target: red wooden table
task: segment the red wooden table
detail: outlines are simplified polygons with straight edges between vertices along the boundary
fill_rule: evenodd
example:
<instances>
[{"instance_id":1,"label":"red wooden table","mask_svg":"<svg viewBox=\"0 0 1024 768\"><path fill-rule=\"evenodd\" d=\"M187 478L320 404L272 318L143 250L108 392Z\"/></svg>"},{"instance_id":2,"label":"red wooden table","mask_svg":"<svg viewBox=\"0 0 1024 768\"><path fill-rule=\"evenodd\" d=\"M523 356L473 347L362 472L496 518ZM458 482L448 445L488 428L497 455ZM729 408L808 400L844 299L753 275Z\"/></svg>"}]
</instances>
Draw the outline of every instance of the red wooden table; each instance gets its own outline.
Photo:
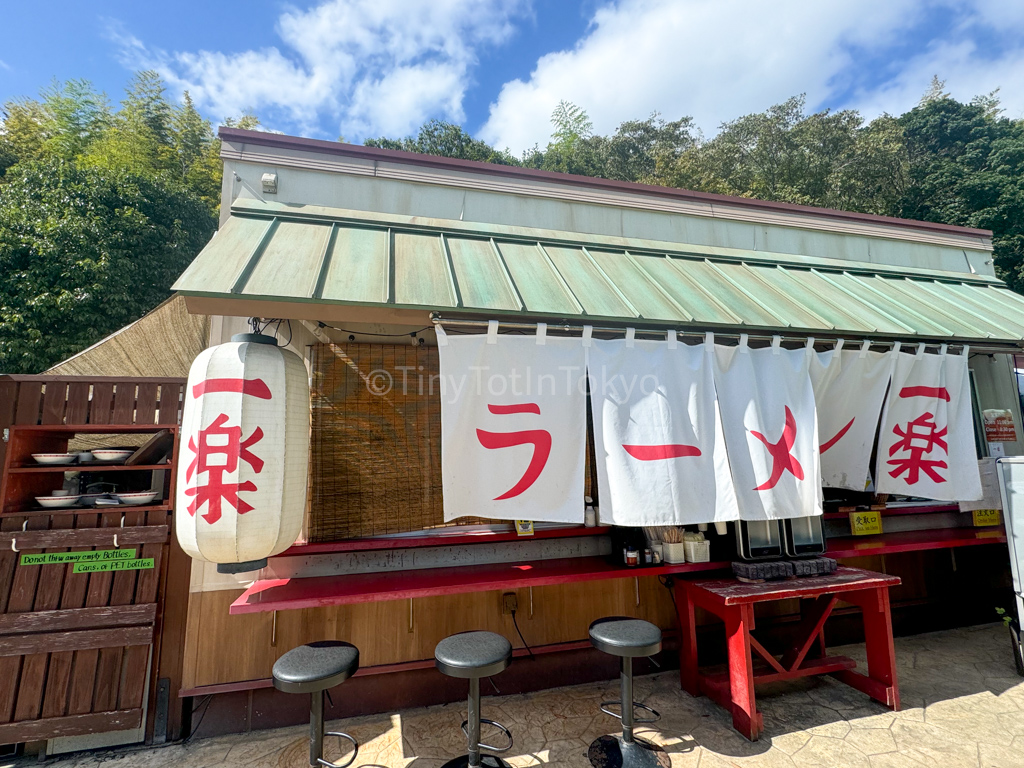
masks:
<instances>
[{"instance_id":1,"label":"red wooden table","mask_svg":"<svg viewBox=\"0 0 1024 768\"><path fill-rule=\"evenodd\" d=\"M851 567L841 567L832 575L756 584L741 582L733 578L689 581L677 579L674 586L681 630L680 669L682 687L694 696L704 694L732 712L734 728L751 740L756 740L763 731L763 716L756 710L755 685L813 675L829 674L897 711L899 702L888 588L900 584L900 578ZM807 597L815 602L804 612L797 632L798 640L777 658L753 637L755 603ZM827 656L822 627L839 599L862 608L868 661L867 676L854 670L856 662L844 656ZM704 674L698 666L694 611L697 606L723 619L727 636L728 673Z\"/></svg>"}]
</instances>

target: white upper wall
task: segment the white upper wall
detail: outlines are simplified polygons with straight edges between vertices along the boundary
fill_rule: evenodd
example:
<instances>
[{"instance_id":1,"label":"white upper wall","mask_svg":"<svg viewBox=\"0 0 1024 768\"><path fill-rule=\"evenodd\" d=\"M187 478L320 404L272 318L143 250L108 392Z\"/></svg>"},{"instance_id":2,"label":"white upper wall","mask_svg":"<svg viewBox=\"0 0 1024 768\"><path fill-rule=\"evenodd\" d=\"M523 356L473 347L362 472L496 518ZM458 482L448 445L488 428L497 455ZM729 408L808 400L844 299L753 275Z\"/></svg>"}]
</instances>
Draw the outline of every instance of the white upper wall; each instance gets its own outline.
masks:
<instances>
[{"instance_id":1,"label":"white upper wall","mask_svg":"<svg viewBox=\"0 0 1024 768\"><path fill-rule=\"evenodd\" d=\"M990 237L982 231L825 211L800 206L768 205L744 199L656 190L646 186L584 180L441 159L425 161L424 156L249 132L222 131L222 157L225 163L222 221L230 214L230 204L239 195L298 205L312 205L438 219L541 228L584 234L639 238L686 244L859 261L905 267L993 275ZM263 194L261 180L264 173L277 173L277 194Z\"/></svg>"}]
</instances>

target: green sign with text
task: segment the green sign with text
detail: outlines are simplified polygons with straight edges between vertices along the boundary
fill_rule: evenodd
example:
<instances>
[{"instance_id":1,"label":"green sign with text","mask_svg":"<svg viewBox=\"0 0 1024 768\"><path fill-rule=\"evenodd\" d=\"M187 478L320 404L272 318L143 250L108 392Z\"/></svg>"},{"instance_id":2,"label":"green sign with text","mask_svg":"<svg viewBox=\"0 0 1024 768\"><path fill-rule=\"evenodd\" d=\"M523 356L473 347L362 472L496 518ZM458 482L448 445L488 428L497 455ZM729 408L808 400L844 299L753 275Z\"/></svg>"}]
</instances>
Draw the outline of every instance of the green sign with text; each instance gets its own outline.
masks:
<instances>
[{"instance_id":1,"label":"green sign with text","mask_svg":"<svg viewBox=\"0 0 1024 768\"><path fill-rule=\"evenodd\" d=\"M73 573L88 573L153 569L154 567L154 558L144 558L146 559L112 560L101 562L75 562L73 569Z\"/></svg>"},{"instance_id":2,"label":"green sign with text","mask_svg":"<svg viewBox=\"0 0 1024 768\"><path fill-rule=\"evenodd\" d=\"M39 565L73 563L103 563L108 562L131 561L136 559L137 552L136 548L126 549L103 550L76 552L57 552L34 554L21 554L20 565ZM76 568L74 572L79 572Z\"/></svg>"}]
</instances>

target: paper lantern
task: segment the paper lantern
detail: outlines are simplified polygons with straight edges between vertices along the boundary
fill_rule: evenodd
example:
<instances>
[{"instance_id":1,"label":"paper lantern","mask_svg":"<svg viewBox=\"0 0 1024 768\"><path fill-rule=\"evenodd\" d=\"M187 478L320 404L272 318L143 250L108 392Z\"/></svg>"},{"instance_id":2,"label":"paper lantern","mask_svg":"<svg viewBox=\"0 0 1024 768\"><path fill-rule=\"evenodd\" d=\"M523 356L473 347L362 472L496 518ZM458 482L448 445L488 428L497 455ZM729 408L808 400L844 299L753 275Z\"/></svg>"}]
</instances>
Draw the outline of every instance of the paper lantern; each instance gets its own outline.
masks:
<instances>
[{"instance_id":1,"label":"paper lantern","mask_svg":"<svg viewBox=\"0 0 1024 768\"><path fill-rule=\"evenodd\" d=\"M276 345L275 338L259 334L238 334L228 343L205 349L192 363L185 395L177 472L176 533L183 550L194 558L218 563L218 570L227 573L250 571L265 567L267 557L280 553L294 543L303 525L308 472L310 414L308 377L302 358Z\"/></svg>"}]
</instances>

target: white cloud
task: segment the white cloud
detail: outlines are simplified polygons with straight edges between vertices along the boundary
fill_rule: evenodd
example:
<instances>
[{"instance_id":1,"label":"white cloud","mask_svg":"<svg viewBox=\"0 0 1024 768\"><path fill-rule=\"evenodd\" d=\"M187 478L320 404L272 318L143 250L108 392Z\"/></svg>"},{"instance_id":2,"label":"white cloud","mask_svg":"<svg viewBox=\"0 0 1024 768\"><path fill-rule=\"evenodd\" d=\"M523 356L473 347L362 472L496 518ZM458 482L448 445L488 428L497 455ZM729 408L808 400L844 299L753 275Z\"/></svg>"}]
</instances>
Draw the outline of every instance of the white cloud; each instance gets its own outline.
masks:
<instances>
[{"instance_id":1,"label":"white cloud","mask_svg":"<svg viewBox=\"0 0 1024 768\"><path fill-rule=\"evenodd\" d=\"M505 83L479 136L490 143L519 152L536 143L545 145L551 132L550 115L558 101L566 98L587 110L598 133L612 133L620 122L659 111L669 120L690 114L706 134L714 134L721 123L805 92L812 109L842 100L872 116L883 109L901 112L915 104L935 73L947 78L954 95L964 98L1001 86L1008 113L1024 105L1024 96L1011 81L1024 89L1019 48L997 61L983 55L982 46L966 44L982 27L991 34L994 24L1021 32L1024 3L1007 16L1003 0L805 0L613 0L596 10L587 34L572 49L541 56L528 80ZM898 62L896 48L938 16L949 21L957 38L907 62ZM879 66L893 69L891 79L875 86L863 85L871 77L877 78ZM860 62L869 59L868 70Z\"/></svg>"},{"instance_id":2,"label":"white cloud","mask_svg":"<svg viewBox=\"0 0 1024 768\"><path fill-rule=\"evenodd\" d=\"M436 116L455 121L464 119L462 102L480 46L501 44L513 33L513 21L529 9L528 0L328 0L311 9L283 12L276 25L283 46L231 53L208 51L167 53L150 49L115 25L111 31L129 65L156 68L176 89L189 90L198 105L223 119L251 108L267 122L281 121L313 133L324 116L336 118L340 132L351 140L384 133L399 135L411 132L427 118Z\"/></svg>"},{"instance_id":3,"label":"white cloud","mask_svg":"<svg viewBox=\"0 0 1024 768\"><path fill-rule=\"evenodd\" d=\"M0 69L6 70L7 71L11 71L12 68L5 61L1 60L0 61Z\"/></svg>"}]
</instances>

